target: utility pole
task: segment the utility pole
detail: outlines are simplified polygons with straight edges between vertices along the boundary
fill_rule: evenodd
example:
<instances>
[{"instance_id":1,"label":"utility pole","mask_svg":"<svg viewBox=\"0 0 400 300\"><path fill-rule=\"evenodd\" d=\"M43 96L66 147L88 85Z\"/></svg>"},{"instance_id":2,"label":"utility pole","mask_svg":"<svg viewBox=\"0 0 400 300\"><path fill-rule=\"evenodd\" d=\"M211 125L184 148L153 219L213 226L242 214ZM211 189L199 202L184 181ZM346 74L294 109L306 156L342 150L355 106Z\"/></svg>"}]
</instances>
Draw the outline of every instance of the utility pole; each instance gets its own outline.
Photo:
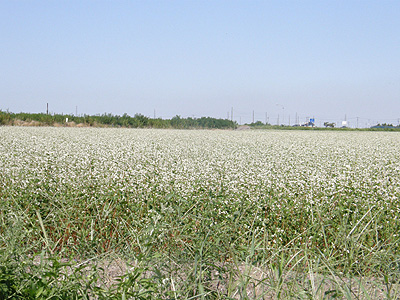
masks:
<instances>
[{"instance_id":1,"label":"utility pole","mask_svg":"<svg viewBox=\"0 0 400 300\"><path fill-rule=\"evenodd\" d=\"M359 117L357 117L357 124L356 128L360 127L359 126Z\"/></svg>"},{"instance_id":2,"label":"utility pole","mask_svg":"<svg viewBox=\"0 0 400 300\"><path fill-rule=\"evenodd\" d=\"M48 109L48 104L47 102L47 107L46 114L48 115L49 114Z\"/></svg>"},{"instance_id":3,"label":"utility pole","mask_svg":"<svg viewBox=\"0 0 400 300\"><path fill-rule=\"evenodd\" d=\"M154 119L156 119L156 110L154 108Z\"/></svg>"},{"instance_id":4,"label":"utility pole","mask_svg":"<svg viewBox=\"0 0 400 300\"><path fill-rule=\"evenodd\" d=\"M280 104L275 104L278 106L282 107L283 112L282 123L283 125L284 121L284 106Z\"/></svg>"},{"instance_id":5,"label":"utility pole","mask_svg":"<svg viewBox=\"0 0 400 300\"><path fill-rule=\"evenodd\" d=\"M76 112L75 116L78 116L78 106L76 106Z\"/></svg>"}]
</instances>

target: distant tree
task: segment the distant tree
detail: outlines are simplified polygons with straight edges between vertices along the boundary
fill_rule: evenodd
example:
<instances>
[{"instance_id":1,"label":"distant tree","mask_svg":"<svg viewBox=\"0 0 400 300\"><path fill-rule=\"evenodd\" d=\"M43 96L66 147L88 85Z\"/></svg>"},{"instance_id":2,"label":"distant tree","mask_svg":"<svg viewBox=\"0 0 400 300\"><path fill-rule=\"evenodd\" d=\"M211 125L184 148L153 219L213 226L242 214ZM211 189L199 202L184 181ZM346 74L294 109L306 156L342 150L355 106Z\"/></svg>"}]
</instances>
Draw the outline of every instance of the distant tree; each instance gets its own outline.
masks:
<instances>
[{"instance_id":1,"label":"distant tree","mask_svg":"<svg viewBox=\"0 0 400 300\"><path fill-rule=\"evenodd\" d=\"M250 126L262 126L265 124L260 121L256 121L255 123L251 123Z\"/></svg>"},{"instance_id":2,"label":"distant tree","mask_svg":"<svg viewBox=\"0 0 400 300\"><path fill-rule=\"evenodd\" d=\"M177 115L172 118L170 123L173 128L183 128L183 124L181 123L183 123L181 117L178 115Z\"/></svg>"},{"instance_id":3,"label":"distant tree","mask_svg":"<svg viewBox=\"0 0 400 300\"><path fill-rule=\"evenodd\" d=\"M6 112L4 112L0 110L0 125L7 125L9 124L11 120L11 116L10 113Z\"/></svg>"},{"instance_id":4,"label":"distant tree","mask_svg":"<svg viewBox=\"0 0 400 300\"><path fill-rule=\"evenodd\" d=\"M149 118L141 114L135 114L134 117L136 126L133 127L137 127L142 128L149 126L148 125Z\"/></svg>"}]
</instances>

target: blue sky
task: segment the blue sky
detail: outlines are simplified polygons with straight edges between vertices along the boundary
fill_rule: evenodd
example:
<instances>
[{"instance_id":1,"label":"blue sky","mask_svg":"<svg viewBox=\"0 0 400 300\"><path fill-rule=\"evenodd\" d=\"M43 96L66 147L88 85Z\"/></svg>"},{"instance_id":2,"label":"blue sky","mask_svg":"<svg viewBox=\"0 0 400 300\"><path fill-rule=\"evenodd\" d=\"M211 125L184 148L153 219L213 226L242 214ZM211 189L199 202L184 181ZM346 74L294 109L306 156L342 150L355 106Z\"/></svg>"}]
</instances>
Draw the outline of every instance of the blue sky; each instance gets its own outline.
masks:
<instances>
[{"instance_id":1,"label":"blue sky","mask_svg":"<svg viewBox=\"0 0 400 300\"><path fill-rule=\"evenodd\" d=\"M400 117L400 1L9 1L0 1L0 109L15 112L44 112L48 102L50 111L56 113L75 113L78 106L78 114L112 113L133 115L138 112L147 115L168 118L174 115L226 117L233 107L235 120L242 123L251 121L253 109L257 120L265 121L265 113L271 123L276 123L279 115L281 121L294 123L296 112L302 122L306 117L315 117L317 121L341 121L346 116L354 124L358 116L360 125L377 122L389 122L397 124Z\"/></svg>"}]
</instances>

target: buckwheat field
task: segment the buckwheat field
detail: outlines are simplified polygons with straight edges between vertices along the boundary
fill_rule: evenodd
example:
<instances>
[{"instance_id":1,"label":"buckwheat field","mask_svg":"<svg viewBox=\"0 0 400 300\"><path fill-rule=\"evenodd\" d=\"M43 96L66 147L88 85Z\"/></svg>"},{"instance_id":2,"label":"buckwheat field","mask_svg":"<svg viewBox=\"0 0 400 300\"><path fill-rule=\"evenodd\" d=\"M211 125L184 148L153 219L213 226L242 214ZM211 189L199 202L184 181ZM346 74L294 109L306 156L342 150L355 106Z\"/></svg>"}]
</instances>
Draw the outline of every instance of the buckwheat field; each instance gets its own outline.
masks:
<instances>
[{"instance_id":1,"label":"buckwheat field","mask_svg":"<svg viewBox=\"0 0 400 300\"><path fill-rule=\"evenodd\" d=\"M400 272L400 202L400 135L395 132L296 131L231 131L71 128L40 128L0 127L0 235L1 257L0 290L19 299L24 291L42 299L351 299L398 299Z\"/></svg>"}]
</instances>

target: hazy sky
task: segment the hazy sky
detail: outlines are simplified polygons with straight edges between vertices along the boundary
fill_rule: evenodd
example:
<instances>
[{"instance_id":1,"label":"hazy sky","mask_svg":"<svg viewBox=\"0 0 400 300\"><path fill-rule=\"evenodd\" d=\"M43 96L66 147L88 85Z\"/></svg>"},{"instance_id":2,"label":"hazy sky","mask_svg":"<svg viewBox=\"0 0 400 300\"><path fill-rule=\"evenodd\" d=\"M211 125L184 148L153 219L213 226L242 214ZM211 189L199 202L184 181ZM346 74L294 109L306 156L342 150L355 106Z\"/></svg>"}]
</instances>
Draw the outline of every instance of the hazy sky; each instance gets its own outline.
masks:
<instances>
[{"instance_id":1,"label":"hazy sky","mask_svg":"<svg viewBox=\"0 0 400 300\"><path fill-rule=\"evenodd\" d=\"M75 113L77 105L79 114L112 113L133 115L138 112L153 118L154 109L157 117L169 118L175 115L200 117L209 116L226 118L233 106L234 119L243 123L251 121L253 109L256 119L264 122L266 113L271 123L277 123L278 113L281 121L294 123L296 112L301 120L313 116L318 120L341 121L346 116L354 125L357 116L361 125L370 122L389 122L397 124L400 117L400 1L152 1L4 1L0 2L0 109L15 112L45 112L47 102L52 113Z\"/></svg>"}]
</instances>

